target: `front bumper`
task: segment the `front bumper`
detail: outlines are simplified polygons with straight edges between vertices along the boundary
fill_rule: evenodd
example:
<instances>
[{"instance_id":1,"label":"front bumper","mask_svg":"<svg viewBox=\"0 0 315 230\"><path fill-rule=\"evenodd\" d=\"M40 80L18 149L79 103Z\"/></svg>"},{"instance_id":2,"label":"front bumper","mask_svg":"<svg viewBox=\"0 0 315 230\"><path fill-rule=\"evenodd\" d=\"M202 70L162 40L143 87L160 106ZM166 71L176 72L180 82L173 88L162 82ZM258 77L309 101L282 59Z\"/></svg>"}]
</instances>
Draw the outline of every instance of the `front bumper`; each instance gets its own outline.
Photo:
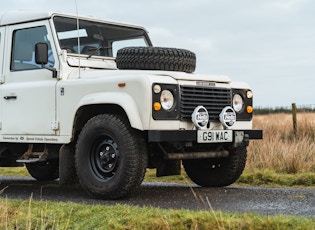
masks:
<instances>
[{"instance_id":1,"label":"front bumper","mask_svg":"<svg viewBox=\"0 0 315 230\"><path fill-rule=\"evenodd\" d=\"M197 142L197 131L195 130L149 130L148 133L148 142L156 142L154 143L161 142ZM249 139L262 139L263 137L263 131L261 130L233 130L233 135L235 138L235 132L243 132L248 135Z\"/></svg>"}]
</instances>

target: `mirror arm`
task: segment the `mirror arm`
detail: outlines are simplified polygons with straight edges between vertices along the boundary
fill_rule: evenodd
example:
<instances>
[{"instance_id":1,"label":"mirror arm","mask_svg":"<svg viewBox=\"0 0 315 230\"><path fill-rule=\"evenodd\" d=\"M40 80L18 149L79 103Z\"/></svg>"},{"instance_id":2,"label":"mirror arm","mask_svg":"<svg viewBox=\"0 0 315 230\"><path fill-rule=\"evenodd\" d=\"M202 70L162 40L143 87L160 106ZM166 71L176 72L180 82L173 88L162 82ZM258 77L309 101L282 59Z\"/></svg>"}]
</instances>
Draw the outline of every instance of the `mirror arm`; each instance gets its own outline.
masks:
<instances>
[{"instance_id":1,"label":"mirror arm","mask_svg":"<svg viewBox=\"0 0 315 230\"><path fill-rule=\"evenodd\" d=\"M42 63L42 68L52 71L53 75L53 78L57 78L57 72L56 68L46 66L43 64Z\"/></svg>"}]
</instances>

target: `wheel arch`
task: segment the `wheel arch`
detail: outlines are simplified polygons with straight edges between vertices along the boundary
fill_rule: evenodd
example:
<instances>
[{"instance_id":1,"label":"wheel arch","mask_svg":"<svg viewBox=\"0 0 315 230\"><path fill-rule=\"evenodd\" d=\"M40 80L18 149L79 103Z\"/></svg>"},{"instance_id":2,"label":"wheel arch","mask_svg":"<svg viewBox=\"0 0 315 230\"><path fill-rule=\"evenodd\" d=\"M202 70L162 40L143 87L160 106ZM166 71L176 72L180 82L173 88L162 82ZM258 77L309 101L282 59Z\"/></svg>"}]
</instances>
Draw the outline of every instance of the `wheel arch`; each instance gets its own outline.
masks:
<instances>
[{"instance_id":1,"label":"wheel arch","mask_svg":"<svg viewBox=\"0 0 315 230\"><path fill-rule=\"evenodd\" d=\"M127 120L132 128L139 130L143 130L143 127L139 111L135 101L127 94L113 93L105 93L101 95L89 95L85 97L80 101L80 105L76 112L74 119L74 124L72 137L76 138L86 122L91 118L99 114L117 114ZM105 100L105 98L109 99L111 100ZM113 100L116 99L116 101Z\"/></svg>"}]
</instances>

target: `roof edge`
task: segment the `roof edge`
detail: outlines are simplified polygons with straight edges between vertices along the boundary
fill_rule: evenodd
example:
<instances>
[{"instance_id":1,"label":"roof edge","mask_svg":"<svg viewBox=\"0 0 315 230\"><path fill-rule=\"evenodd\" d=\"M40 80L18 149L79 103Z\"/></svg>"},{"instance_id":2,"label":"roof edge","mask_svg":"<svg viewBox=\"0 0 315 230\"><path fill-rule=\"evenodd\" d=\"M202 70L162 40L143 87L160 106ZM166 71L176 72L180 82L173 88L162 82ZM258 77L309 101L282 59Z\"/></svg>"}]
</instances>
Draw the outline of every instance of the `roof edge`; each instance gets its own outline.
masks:
<instances>
[{"instance_id":1,"label":"roof edge","mask_svg":"<svg viewBox=\"0 0 315 230\"><path fill-rule=\"evenodd\" d=\"M50 12L40 11L31 11L17 10L15 11L8 11L4 13L0 14L0 26L15 24L18 24L23 22L34 21L38 20L52 18L50 17L54 14Z\"/></svg>"},{"instance_id":2,"label":"roof edge","mask_svg":"<svg viewBox=\"0 0 315 230\"><path fill-rule=\"evenodd\" d=\"M92 20L107 23L124 26L130 26L143 29L144 30L148 33L148 32L144 27L139 25L111 20L102 19L100 18L96 18L92 16L76 15L69 13L60 12L56 11L52 12L46 11L24 10L16 10L14 11L9 11L2 13L0 13L0 26L10 25L41 20L47 19L51 18L56 15L68 17L77 17L80 19Z\"/></svg>"}]
</instances>

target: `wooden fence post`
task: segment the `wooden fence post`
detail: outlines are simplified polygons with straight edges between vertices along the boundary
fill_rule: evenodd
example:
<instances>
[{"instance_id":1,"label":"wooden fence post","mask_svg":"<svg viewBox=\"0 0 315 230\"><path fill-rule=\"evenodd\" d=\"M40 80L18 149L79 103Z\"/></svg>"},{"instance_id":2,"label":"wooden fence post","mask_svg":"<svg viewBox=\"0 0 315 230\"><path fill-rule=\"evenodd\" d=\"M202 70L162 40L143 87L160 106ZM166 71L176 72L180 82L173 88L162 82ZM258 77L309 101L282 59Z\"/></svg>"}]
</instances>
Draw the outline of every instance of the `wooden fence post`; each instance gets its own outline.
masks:
<instances>
[{"instance_id":1,"label":"wooden fence post","mask_svg":"<svg viewBox=\"0 0 315 230\"><path fill-rule=\"evenodd\" d=\"M292 110L293 126L293 133L295 137L297 134L297 110L296 103L292 103Z\"/></svg>"}]
</instances>

